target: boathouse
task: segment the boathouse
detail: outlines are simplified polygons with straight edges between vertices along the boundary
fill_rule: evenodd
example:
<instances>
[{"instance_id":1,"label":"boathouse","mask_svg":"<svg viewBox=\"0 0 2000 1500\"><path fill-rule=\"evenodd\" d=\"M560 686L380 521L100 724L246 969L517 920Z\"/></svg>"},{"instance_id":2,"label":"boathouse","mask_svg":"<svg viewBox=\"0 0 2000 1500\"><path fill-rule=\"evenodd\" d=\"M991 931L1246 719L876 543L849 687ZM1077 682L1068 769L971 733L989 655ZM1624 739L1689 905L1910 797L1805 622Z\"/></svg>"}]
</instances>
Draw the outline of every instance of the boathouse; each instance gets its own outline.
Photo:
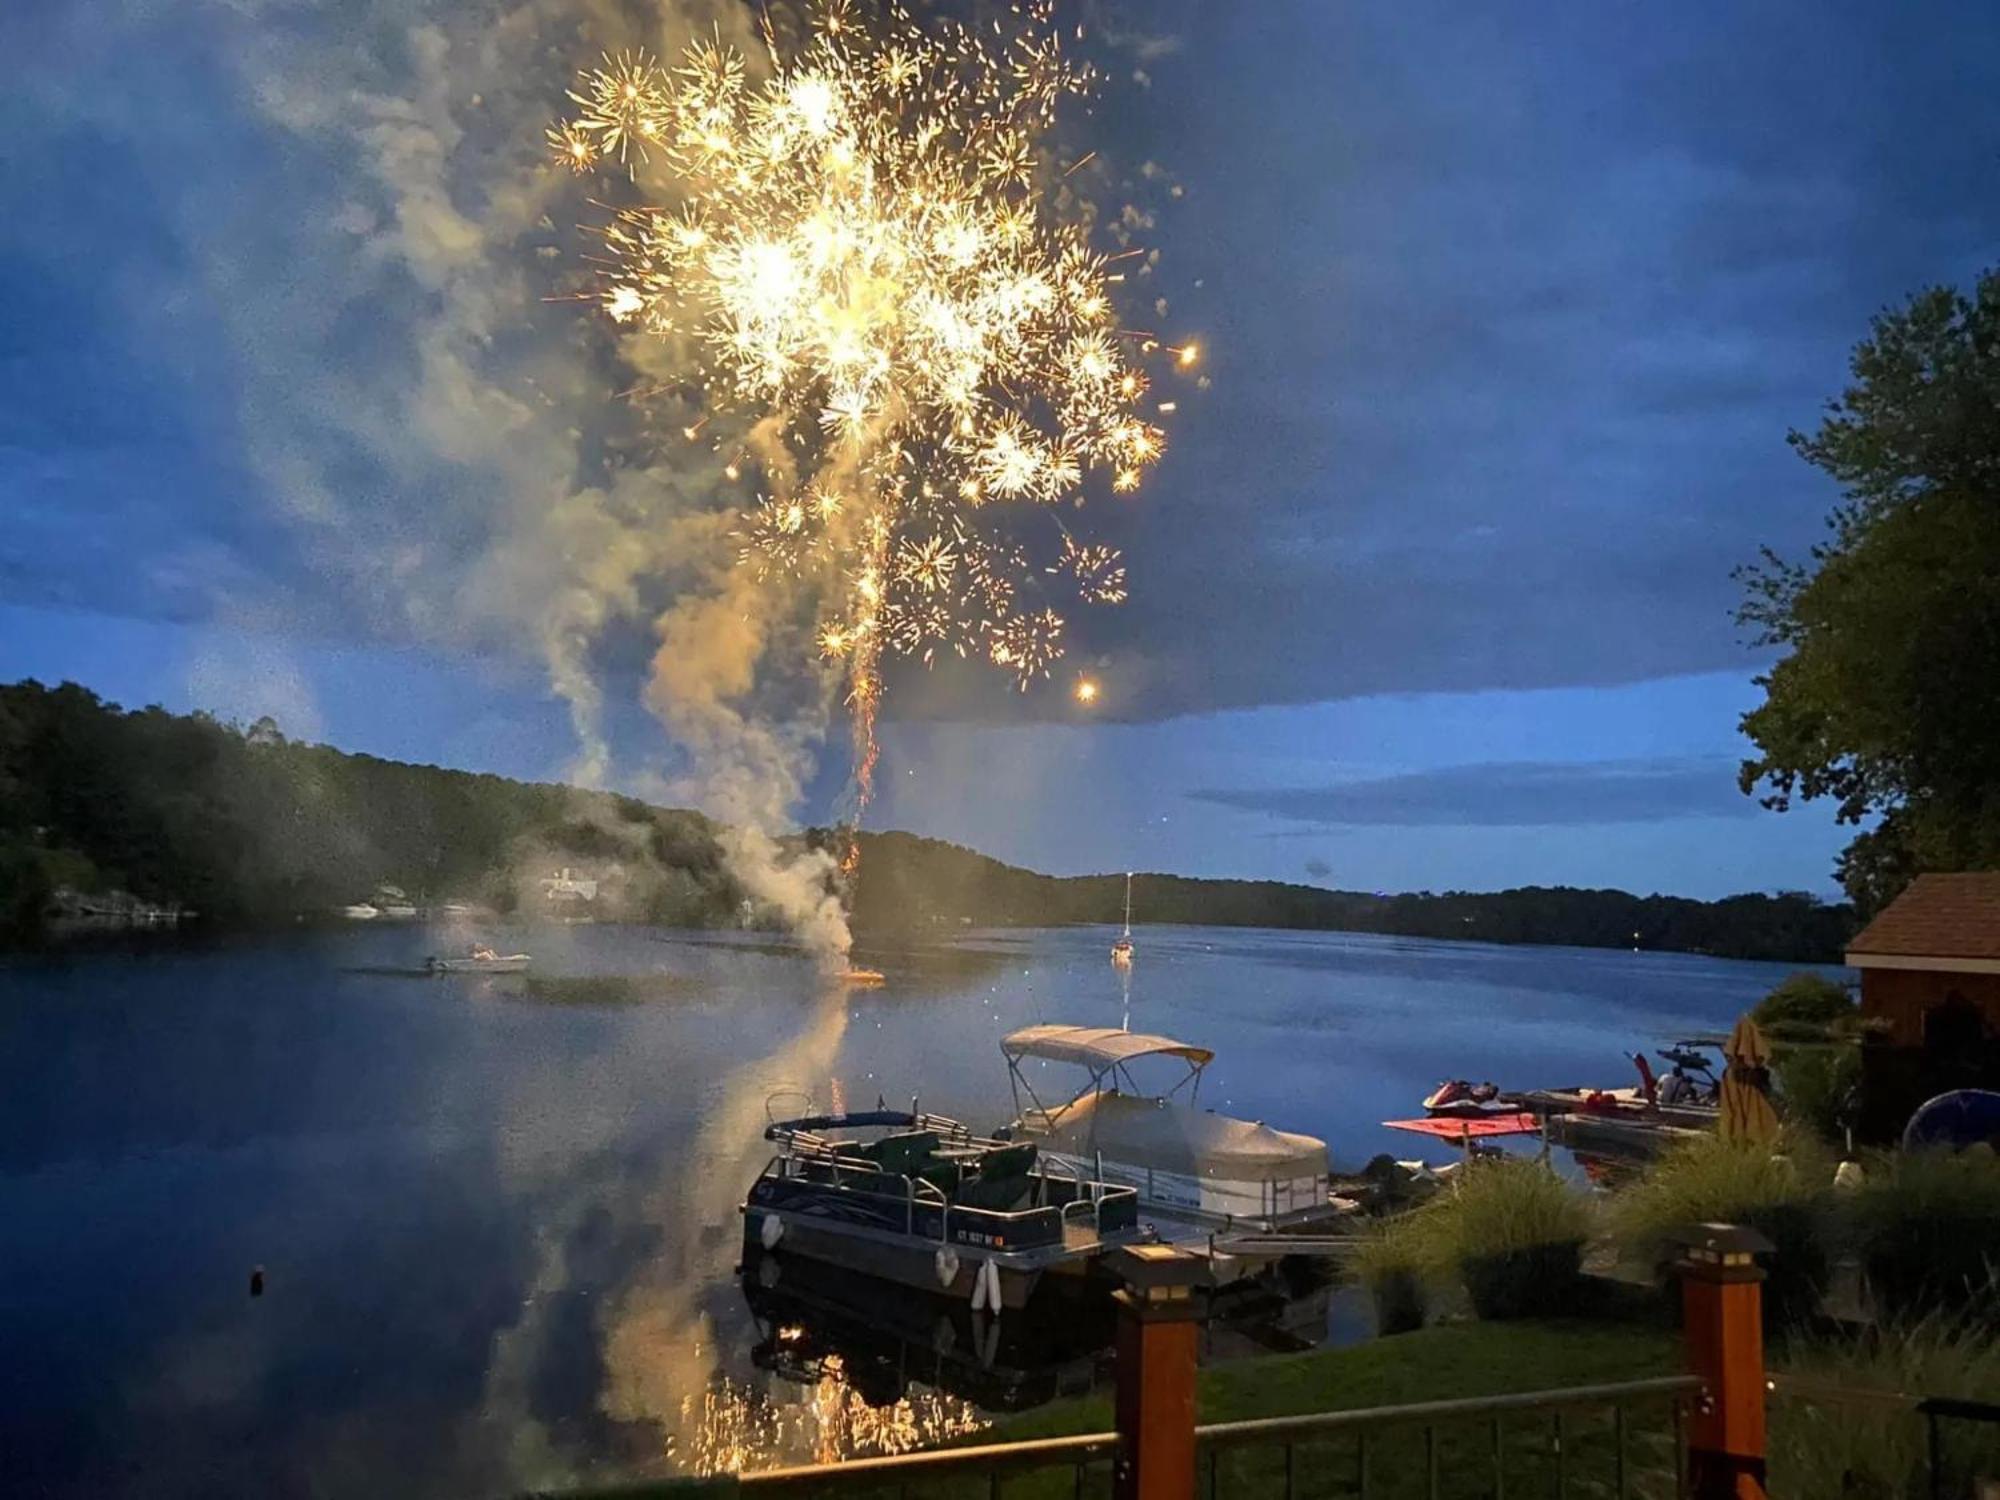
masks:
<instances>
[{"instance_id":1,"label":"boathouse","mask_svg":"<svg viewBox=\"0 0 2000 1500\"><path fill-rule=\"evenodd\" d=\"M2000 1088L2000 871L1922 874L1851 941L1845 959L1861 973L1861 1010L1866 1030L1859 1129L1866 1139L1885 1140L1895 1137L1914 1110L1928 1098L1957 1087Z\"/></svg>"}]
</instances>

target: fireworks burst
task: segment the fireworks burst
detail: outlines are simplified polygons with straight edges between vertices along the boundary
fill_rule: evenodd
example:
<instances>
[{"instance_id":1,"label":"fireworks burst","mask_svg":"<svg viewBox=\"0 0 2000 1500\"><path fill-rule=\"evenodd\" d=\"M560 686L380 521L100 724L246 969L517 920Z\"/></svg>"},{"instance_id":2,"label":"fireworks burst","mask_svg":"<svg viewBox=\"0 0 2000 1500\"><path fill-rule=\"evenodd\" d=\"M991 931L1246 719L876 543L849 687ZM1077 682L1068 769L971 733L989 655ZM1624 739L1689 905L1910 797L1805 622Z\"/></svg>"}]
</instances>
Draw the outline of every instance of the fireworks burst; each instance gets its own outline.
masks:
<instances>
[{"instance_id":1,"label":"fireworks burst","mask_svg":"<svg viewBox=\"0 0 2000 1500\"><path fill-rule=\"evenodd\" d=\"M746 509L740 530L746 566L808 581L825 601L817 645L848 670L865 801L882 654L982 656L1027 686L1060 658L1064 620L1045 596L1060 581L1087 603L1123 600L1126 574L1113 549L1064 539L1056 564L1035 569L1014 537L1032 530L1022 513L1081 501L1094 474L1116 493L1131 491L1165 446L1140 362L1154 352L1191 364L1192 352L1116 326L1108 285L1120 278L1078 233L1048 219L1035 186L1055 178L1039 147L1063 99L1087 91L1093 74L1064 55L1046 0L1025 5L991 32L944 22L921 26L897 5L866 23L836 0L821 7L798 42L782 45L767 21L770 74L754 84L742 57L715 42L694 45L669 69L642 53L608 56L571 91L576 111L548 132L555 158L582 172L609 161L662 168L675 205L627 208L608 227L598 302L620 325L692 348L705 412L689 433L727 412L759 424L788 450L779 463L712 432L732 476L754 464L771 492Z\"/></svg>"}]
</instances>

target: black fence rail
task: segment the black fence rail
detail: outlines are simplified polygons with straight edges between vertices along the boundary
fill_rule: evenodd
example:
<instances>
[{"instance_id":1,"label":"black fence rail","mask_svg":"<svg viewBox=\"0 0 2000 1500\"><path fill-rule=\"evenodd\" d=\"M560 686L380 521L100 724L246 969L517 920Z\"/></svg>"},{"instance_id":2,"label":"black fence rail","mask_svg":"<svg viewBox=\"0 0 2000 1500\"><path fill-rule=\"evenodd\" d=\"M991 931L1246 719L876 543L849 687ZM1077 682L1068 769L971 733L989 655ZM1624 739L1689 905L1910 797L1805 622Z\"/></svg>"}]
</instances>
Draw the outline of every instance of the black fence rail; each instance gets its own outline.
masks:
<instances>
[{"instance_id":1,"label":"black fence rail","mask_svg":"<svg viewBox=\"0 0 2000 1500\"><path fill-rule=\"evenodd\" d=\"M1836 1495L1861 1469L1908 1478L1922 1485L1932 1500L2000 1500L2000 1403L1933 1396L1854 1386L1779 1372L1768 1379L1774 1423L1795 1422L1806 1430L1785 1448L1795 1453L1811 1455L1825 1470L1810 1477Z\"/></svg>"},{"instance_id":2,"label":"black fence rail","mask_svg":"<svg viewBox=\"0 0 2000 1500\"><path fill-rule=\"evenodd\" d=\"M1207 1500L1236 1496L1349 1496L1377 1500L1585 1496L1632 1500L1678 1500L1686 1488L1685 1414L1703 1390L1692 1375L1563 1389L1197 1426L1197 1484ZM1101 1433L950 1449L743 1474L740 1487L760 1495L881 1496L901 1500L1053 1500L1109 1493L1119 1450L1117 1433Z\"/></svg>"},{"instance_id":3,"label":"black fence rail","mask_svg":"<svg viewBox=\"0 0 2000 1500\"><path fill-rule=\"evenodd\" d=\"M1096 1433L860 1459L824 1466L805 1466L741 1474L739 1486L758 1495L843 1496L943 1497L1000 1499L1005 1481L1033 1474L1040 1482L1031 1488L1034 1496L1080 1495L1085 1493L1093 1466L1100 1467L1105 1485L1120 1444L1116 1432ZM1005 1489L1007 1495L1027 1495L1028 1485ZM1050 1485L1050 1479L1066 1480L1064 1484Z\"/></svg>"},{"instance_id":4,"label":"black fence rail","mask_svg":"<svg viewBox=\"0 0 2000 1500\"><path fill-rule=\"evenodd\" d=\"M1232 1496L1351 1496L1361 1500L1535 1497L1679 1497L1686 1483L1685 1412L1701 1396L1701 1382L1690 1375L1627 1382L1212 1425L1197 1428L1198 1473L1211 1500Z\"/></svg>"}]
</instances>

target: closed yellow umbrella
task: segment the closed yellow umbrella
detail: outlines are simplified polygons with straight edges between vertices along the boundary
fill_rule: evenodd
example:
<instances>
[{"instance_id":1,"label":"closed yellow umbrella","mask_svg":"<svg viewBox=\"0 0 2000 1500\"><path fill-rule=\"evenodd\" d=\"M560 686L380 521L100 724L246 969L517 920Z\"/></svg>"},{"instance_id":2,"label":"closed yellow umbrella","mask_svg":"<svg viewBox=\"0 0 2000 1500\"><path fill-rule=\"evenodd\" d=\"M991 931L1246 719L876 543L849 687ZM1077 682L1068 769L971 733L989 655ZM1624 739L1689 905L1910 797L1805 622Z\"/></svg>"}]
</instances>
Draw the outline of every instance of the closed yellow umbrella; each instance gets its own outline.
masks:
<instances>
[{"instance_id":1,"label":"closed yellow umbrella","mask_svg":"<svg viewBox=\"0 0 2000 1500\"><path fill-rule=\"evenodd\" d=\"M1780 1125L1770 1097L1769 1061L1771 1051L1758 1026L1747 1014L1738 1019L1724 1050L1727 1065L1721 1087L1720 1132L1724 1140L1743 1143L1768 1143L1776 1138Z\"/></svg>"}]
</instances>

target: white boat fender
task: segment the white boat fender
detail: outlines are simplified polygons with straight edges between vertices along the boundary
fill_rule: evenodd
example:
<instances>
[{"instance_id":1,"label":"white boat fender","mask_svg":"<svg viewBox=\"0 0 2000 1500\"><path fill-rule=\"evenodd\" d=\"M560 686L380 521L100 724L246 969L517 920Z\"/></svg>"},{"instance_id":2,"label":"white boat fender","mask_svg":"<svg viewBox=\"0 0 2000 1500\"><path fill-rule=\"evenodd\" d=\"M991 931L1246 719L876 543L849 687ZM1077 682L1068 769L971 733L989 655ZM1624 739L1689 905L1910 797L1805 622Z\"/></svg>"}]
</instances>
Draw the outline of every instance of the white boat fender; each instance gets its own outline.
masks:
<instances>
[{"instance_id":1,"label":"white boat fender","mask_svg":"<svg viewBox=\"0 0 2000 1500\"><path fill-rule=\"evenodd\" d=\"M955 1251L946 1246L938 1250L935 1259L936 1274L941 1287L948 1290L955 1281L960 1269L960 1261Z\"/></svg>"},{"instance_id":2,"label":"white boat fender","mask_svg":"<svg viewBox=\"0 0 2000 1500\"><path fill-rule=\"evenodd\" d=\"M760 1241L766 1251L775 1249L783 1236L784 1226L782 1219L777 1214L767 1213L762 1217L760 1228Z\"/></svg>"},{"instance_id":3,"label":"white boat fender","mask_svg":"<svg viewBox=\"0 0 2000 1500\"><path fill-rule=\"evenodd\" d=\"M997 1315L1002 1309L1002 1293L997 1263L990 1259L981 1263L975 1274L971 1303L974 1312L987 1309Z\"/></svg>"}]
</instances>

